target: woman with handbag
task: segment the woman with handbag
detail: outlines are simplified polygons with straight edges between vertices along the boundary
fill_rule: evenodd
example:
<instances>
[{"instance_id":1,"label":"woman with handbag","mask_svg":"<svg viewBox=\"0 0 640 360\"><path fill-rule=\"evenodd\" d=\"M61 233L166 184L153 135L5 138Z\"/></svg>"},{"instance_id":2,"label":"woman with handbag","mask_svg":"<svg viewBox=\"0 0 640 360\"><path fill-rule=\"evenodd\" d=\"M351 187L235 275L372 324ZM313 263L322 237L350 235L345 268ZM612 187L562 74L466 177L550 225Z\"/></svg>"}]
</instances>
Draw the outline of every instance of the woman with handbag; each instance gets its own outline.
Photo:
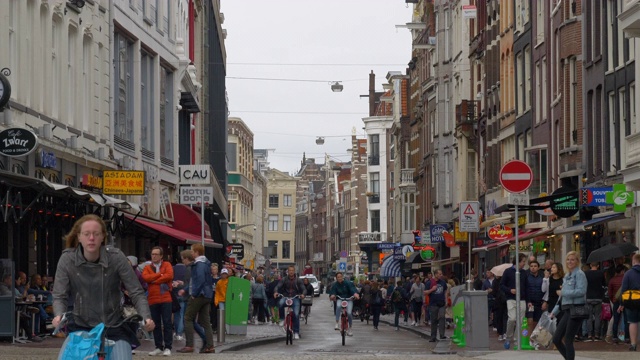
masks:
<instances>
[{"instance_id":1,"label":"woman with handbag","mask_svg":"<svg viewBox=\"0 0 640 360\"><path fill-rule=\"evenodd\" d=\"M580 268L580 262L579 255L574 251L570 251L565 258L566 272L560 292L560 299L553 309L551 316L552 319L562 311L562 315L556 329L553 339L554 344L565 360L575 360L575 352L573 343L575 336L581 328L583 320L587 317L586 301L587 281L586 276Z\"/></svg>"}]
</instances>

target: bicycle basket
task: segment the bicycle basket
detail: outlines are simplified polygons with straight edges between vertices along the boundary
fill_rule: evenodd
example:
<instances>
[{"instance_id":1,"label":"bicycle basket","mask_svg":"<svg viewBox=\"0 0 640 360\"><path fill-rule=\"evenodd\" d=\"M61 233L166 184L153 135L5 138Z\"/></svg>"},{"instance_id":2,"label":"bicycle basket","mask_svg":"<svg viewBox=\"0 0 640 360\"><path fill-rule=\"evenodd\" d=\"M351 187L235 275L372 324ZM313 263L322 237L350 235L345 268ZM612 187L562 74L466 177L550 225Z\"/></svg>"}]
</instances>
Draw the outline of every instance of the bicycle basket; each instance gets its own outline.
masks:
<instances>
[{"instance_id":1,"label":"bicycle basket","mask_svg":"<svg viewBox=\"0 0 640 360\"><path fill-rule=\"evenodd\" d=\"M293 299L288 299L290 298L286 299L285 303L287 307L288 306L289 307L293 305Z\"/></svg>"}]
</instances>

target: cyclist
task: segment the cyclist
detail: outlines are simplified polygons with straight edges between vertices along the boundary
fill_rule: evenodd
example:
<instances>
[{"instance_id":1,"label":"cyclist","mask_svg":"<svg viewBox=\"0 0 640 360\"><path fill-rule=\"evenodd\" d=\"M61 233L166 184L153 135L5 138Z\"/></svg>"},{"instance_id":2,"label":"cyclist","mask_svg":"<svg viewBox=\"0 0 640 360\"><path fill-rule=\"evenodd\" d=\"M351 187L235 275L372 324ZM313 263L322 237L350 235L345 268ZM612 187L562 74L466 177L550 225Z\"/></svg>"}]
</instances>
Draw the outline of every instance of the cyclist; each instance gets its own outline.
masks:
<instances>
[{"instance_id":1,"label":"cyclist","mask_svg":"<svg viewBox=\"0 0 640 360\"><path fill-rule=\"evenodd\" d=\"M309 280L310 279L306 277L302 280L306 290L306 294L309 295L310 299L312 298L314 293L314 289L312 285ZM310 313L310 309L311 303L301 305L304 307L302 314L308 314Z\"/></svg>"},{"instance_id":2,"label":"cyclist","mask_svg":"<svg viewBox=\"0 0 640 360\"><path fill-rule=\"evenodd\" d=\"M88 331L103 322L107 327L118 323L123 319L121 300L121 283L123 283L138 313L144 318L146 331L152 331L155 325L151 317L149 306L142 287L128 260L120 250L103 244L107 231L105 222L97 215L89 214L77 220L69 233L65 236L66 246L58 263L53 291L53 306L55 315L52 324L55 328L59 325L63 313L67 311L69 298L76 298L72 316L67 326L71 332L84 330ZM132 359L131 344L139 345L135 330L126 324L119 327L106 329L108 339L115 341L111 357L119 359ZM61 348L61 356L70 338L69 336Z\"/></svg>"},{"instance_id":3,"label":"cyclist","mask_svg":"<svg viewBox=\"0 0 640 360\"><path fill-rule=\"evenodd\" d=\"M337 297L348 298L352 296L356 299L359 299L359 295L357 290L353 283L344 279L344 275L341 271L336 274L336 280L332 286L330 292L330 300L335 301ZM347 336L352 336L352 320L353 300L348 301L347 309L349 328L347 331ZM336 321L335 330L339 330L340 326L339 322L342 309L340 306L335 306L335 311Z\"/></svg>"},{"instance_id":4,"label":"cyclist","mask_svg":"<svg viewBox=\"0 0 640 360\"><path fill-rule=\"evenodd\" d=\"M276 287L274 294L274 298L278 298L281 293L284 297L279 300L279 306L280 326L284 326L284 313L285 297L291 298L299 294L299 298L293 298L293 325L294 339L299 339L299 328L300 326L299 319L301 299L304 299L306 293L306 289L301 279L295 276L295 266L289 266L287 272L287 276L281 279Z\"/></svg>"}]
</instances>

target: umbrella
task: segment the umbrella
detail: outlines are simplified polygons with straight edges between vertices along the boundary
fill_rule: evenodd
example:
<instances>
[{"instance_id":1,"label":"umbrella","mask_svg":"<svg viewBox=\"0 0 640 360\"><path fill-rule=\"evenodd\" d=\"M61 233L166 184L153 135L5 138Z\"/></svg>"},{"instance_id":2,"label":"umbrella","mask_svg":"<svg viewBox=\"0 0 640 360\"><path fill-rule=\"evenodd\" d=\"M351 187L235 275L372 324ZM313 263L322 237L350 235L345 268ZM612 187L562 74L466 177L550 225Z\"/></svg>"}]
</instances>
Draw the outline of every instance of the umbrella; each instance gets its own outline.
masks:
<instances>
[{"instance_id":1,"label":"umbrella","mask_svg":"<svg viewBox=\"0 0 640 360\"><path fill-rule=\"evenodd\" d=\"M513 266L514 265L510 263L506 263L504 264L495 266L490 270L494 275L498 276L502 276L505 270Z\"/></svg>"},{"instance_id":2,"label":"umbrella","mask_svg":"<svg viewBox=\"0 0 640 360\"><path fill-rule=\"evenodd\" d=\"M591 252L588 257L587 263L599 262L603 261L617 258L629 255L639 250L638 247L631 243L624 242L622 243L609 244Z\"/></svg>"}]
</instances>

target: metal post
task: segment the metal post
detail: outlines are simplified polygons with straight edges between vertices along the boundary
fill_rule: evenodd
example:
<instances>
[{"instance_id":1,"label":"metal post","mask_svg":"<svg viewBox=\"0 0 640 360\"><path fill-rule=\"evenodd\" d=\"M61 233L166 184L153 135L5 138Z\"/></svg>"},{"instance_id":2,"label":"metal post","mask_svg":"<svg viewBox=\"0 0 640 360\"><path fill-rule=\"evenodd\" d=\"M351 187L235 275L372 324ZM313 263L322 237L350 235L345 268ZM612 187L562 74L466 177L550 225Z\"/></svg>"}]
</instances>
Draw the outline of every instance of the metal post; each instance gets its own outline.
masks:
<instances>
[{"instance_id":1,"label":"metal post","mask_svg":"<svg viewBox=\"0 0 640 360\"><path fill-rule=\"evenodd\" d=\"M472 250L471 237L471 232L468 232L468 272L467 289L468 291L472 291L472 284L471 275L472 265L471 254Z\"/></svg>"},{"instance_id":2,"label":"metal post","mask_svg":"<svg viewBox=\"0 0 640 360\"><path fill-rule=\"evenodd\" d=\"M218 308L217 321L218 319L217 330L217 340L220 344L225 342L226 329L225 310L220 308Z\"/></svg>"},{"instance_id":3,"label":"metal post","mask_svg":"<svg viewBox=\"0 0 640 360\"><path fill-rule=\"evenodd\" d=\"M518 206L519 205L515 204L515 245L516 249L515 254L515 265L516 273L515 271L516 281L516 327L514 333L517 339L517 349L521 351L521 340L520 336L521 328L520 330L521 323L520 300L521 302L520 291L520 278L519 255L519 251L518 210Z\"/></svg>"},{"instance_id":4,"label":"metal post","mask_svg":"<svg viewBox=\"0 0 640 360\"><path fill-rule=\"evenodd\" d=\"M202 195L201 198L202 201L201 206L201 229L202 245L204 249L205 243L205 214L204 216L205 210L204 195Z\"/></svg>"}]
</instances>

